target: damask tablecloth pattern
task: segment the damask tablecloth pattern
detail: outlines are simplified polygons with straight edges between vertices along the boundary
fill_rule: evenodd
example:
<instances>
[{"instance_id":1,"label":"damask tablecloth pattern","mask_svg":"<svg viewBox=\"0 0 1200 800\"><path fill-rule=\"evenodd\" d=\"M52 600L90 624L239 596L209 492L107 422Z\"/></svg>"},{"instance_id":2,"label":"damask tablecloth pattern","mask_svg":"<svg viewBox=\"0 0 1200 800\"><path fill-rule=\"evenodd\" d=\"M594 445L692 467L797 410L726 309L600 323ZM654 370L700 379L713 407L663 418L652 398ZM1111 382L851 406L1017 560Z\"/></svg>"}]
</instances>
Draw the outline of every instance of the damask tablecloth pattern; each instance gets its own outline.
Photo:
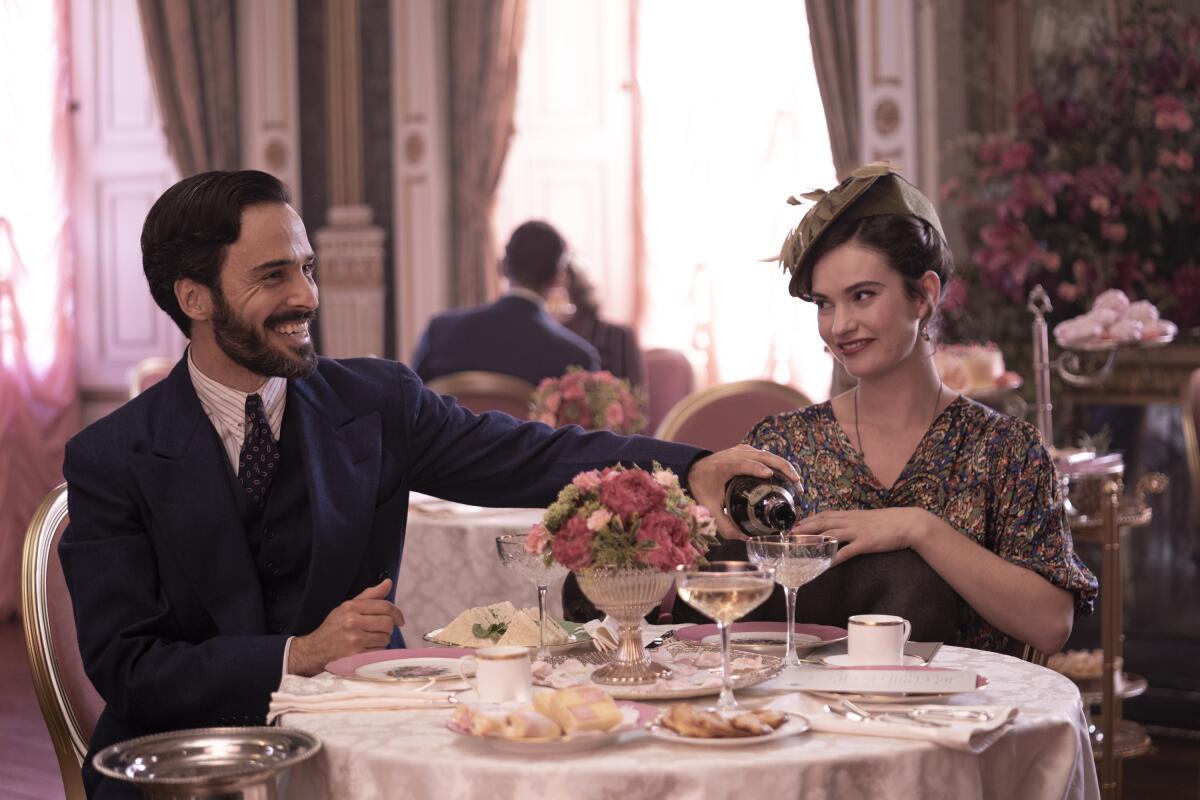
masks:
<instances>
[{"instance_id":1,"label":"damask tablecloth pattern","mask_svg":"<svg viewBox=\"0 0 1200 800\"><path fill-rule=\"evenodd\" d=\"M494 538L502 534L526 531L543 516L541 509L473 509L455 505L438 514L426 513L416 508L410 509L396 593L396 602L405 615L406 623L401 630L409 647L423 647L421 637L432 630L444 626L465 609L509 600L521 607L537 607L536 588L527 580L500 565ZM551 586L547 596L549 613L561 618L561 579Z\"/></svg>"},{"instance_id":2,"label":"damask tablecloth pattern","mask_svg":"<svg viewBox=\"0 0 1200 800\"><path fill-rule=\"evenodd\" d=\"M713 748L666 743L640 734L610 748L568 755L525 757L505 754L446 730L448 709L350 714L289 714L282 722L318 735L325 745L320 755L298 767L291 783L291 798L483 798L501 800L535 797L592 800L719 800L754 797L842 800L886 798L1087 798L1098 798L1096 771L1079 692L1068 679L1049 670L1008 656L945 646L935 661L940 666L977 670L991 681L985 689L956 697L953 704L1017 705L1021 712L1010 731L979 756L913 740L809 733L753 747ZM751 691L760 694L779 690L778 679Z\"/></svg>"}]
</instances>

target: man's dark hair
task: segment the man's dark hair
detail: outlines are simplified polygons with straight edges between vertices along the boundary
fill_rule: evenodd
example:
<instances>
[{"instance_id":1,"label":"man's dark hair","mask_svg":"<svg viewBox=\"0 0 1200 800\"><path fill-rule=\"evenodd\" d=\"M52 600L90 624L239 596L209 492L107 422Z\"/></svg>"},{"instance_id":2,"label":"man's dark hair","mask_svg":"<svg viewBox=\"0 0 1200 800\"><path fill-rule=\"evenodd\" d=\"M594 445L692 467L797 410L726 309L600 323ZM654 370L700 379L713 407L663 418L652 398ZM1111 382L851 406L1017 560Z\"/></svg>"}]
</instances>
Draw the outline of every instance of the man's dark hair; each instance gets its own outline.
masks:
<instances>
[{"instance_id":1,"label":"man's dark hair","mask_svg":"<svg viewBox=\"0 0 1200 800\"><path fill-rule=\"evenodd\" d=\"M261 171L245 170L241 171L211 171L190 176L174 184L154 203L145 220L141 237L143 268L154 300L190 339L191 320L180 308L173 290L177 281L186 277L219 293L218 279L228 246L239 238L242 212L247 207L260 204L291 202L287 190L277 178Z\"/></svg>"},{"instance_id":2,"label":"man's dark hair","mask_svg":"<svg viewBox=\"0 0 1200 800\"><path fill-rule=\"evenodd\" d=\"M550 286L562 267L562 258L566 248L565 240L554 227L544 221L528 221L515 229L506 247L504 261L505 273L515 285L540 292Z\"/></svg>"}]
</instances>

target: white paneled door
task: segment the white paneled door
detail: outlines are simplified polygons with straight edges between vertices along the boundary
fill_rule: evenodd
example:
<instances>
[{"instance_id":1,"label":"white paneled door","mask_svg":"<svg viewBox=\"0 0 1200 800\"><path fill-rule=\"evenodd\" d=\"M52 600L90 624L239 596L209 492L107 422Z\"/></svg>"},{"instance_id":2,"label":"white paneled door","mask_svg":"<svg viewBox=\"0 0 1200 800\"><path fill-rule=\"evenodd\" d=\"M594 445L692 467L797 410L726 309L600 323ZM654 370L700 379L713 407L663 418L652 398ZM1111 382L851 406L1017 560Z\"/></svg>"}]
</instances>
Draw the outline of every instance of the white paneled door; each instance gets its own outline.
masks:
<instances>
[{"instance_id":1,"label":"white paneled door","mask_svg":"<svg viewBox=\"0 0 1200 800\"><path fill-rule=\"evenodd\" d=\"M596 284L606 317L629 323L634 315L632 124L630 41L630 3L626 0L530 0L525 43L521 55L518 102L515 117L517 133L507 159L495 219L496 240L502 246L515 226L530 218L545 219L562 232Z\"/></svg>"},{"instance_id":2,"label":"white paneled door","mask_svg":"<svg viewBox=\"0 0 1200 800\"><path fill-rule=\"evenodd\" d=\"M76 265L76 309L81 389L86 393L112 394L127 387L130 367L147 356L179 356L185 339L151 299L141 267L140 236L143 219L156 198L178 177L168 154L145 57L136 0L71 0L72 73L75 105L76 175L75 207Z\"/></svg>"}]
</instances>

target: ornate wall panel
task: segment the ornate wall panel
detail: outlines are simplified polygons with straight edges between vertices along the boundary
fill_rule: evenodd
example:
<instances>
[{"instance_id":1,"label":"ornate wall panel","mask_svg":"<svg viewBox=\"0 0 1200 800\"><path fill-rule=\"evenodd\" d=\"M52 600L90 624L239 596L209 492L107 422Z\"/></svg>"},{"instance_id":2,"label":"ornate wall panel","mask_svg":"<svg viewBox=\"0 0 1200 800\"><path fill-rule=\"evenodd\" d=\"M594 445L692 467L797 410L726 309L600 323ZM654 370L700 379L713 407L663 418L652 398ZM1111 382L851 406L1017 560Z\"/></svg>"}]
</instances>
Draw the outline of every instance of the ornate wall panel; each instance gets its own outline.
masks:
<instances>
[{"instance_id":1,"label":"ornate wall panel","mask_svg":"<svg viewBox=\"0 0 1200 800\"><path fill-rule=\"evenodd\" d=\"M915 0L857 0L858 48L862 161L889 160L913 182L920 183L920 155L917 138L917 77Z\"/></svg>"},{"instance_id":2,"label":"ornate wall panel","mask_svg":"<svg viewBox=\"0 0 1200 800\"><path fill-rule=\"evenodd\" d=\"M180 354L185 340L170 319L157 308L149 294L141 266L140 233L144 217L157 196L178 177L167 152L145 58L136 0L72 0L71 8L76 150L75 188L76 286L79 374L86 401L89 397L114 396L126 388L128 370L142 357Z\"/></svg>"}]
</instances>

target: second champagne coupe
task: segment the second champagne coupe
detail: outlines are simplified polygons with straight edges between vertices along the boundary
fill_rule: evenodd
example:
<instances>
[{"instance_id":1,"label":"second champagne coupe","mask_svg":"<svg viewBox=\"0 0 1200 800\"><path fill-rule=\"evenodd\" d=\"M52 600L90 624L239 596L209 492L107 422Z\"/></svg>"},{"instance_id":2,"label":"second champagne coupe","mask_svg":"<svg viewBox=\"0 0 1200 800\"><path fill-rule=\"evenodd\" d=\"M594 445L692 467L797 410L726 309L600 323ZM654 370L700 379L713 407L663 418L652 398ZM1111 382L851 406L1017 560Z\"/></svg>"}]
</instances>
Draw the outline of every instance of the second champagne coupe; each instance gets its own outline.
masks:
<instances>
[{"instance_id":1,"label":"second champagne coupe","mask_svg":"<svg viewBox=\"0 0 1200 800\"><path fill-rule=\"evenodd\" d=\"M513 533L497 537L496 541L498 554L502 564L518 573L536 585L538 592L539 630L539 645L536 658L545 661L550 654L545 641L546 619L545 598L548 586L556 579L564 577L568 570L556 561L547 566L543 555L528 552L524 547L528 533Z\"/></svg>"},{"instance_id":2,"label":"second champagne coupe","mask_svg":"<svg viewBox=\"0 0 1200 800\"><path fill-rule=\"evenodd\" d=\"M733 694L729 652L729 625L760 605L770 596L774 585L773 571L770 566L743 562L713 562L695 569L680 569L677 586L678 596L691 606L716 621L721 637L722 667L722 688L717 707L721 712L739 708Z\"/></svg>"},{"instance_id":3,"label":"second champagne coupe","mask_svg":"<svg viewBox=\"0 0 1200 800\"><path fill-rule=\"evenodd\" d=\"M774 567L775 581L784 587L787 604L786 650L783 668L796 667L801 664L795 652L794 635L796 594L799 587L813 580L829 568L838 546L838 540L830 536L818 535L784 534L785 535L754 538L747 541L747 553L752 562Z\"/></svg>"}]
</instances>

